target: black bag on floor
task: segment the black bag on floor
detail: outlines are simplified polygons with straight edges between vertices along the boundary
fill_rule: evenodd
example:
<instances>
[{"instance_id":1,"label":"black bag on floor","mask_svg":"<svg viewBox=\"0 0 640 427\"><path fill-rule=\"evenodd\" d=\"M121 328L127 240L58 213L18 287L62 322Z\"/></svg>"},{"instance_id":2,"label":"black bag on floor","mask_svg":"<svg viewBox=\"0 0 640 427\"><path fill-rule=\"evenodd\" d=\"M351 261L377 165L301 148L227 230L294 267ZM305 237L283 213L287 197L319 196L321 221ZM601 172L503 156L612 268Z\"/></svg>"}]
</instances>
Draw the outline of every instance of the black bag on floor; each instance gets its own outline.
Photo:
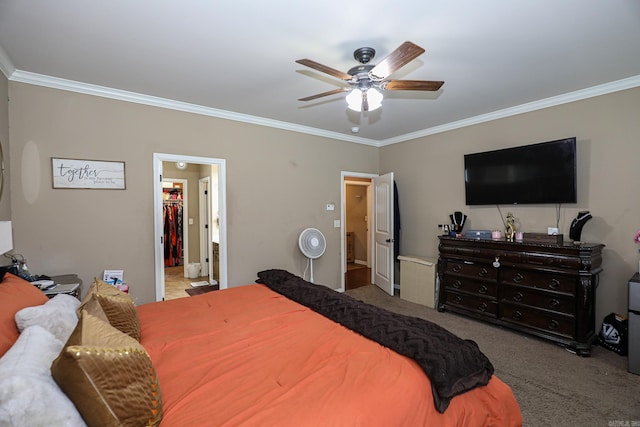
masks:
<instances>
[{"instance_id":1,"label":"black bag on floor","mask_svg":"<svg viewBox=\"0 0 640 427\"><path fill-rule=\"evenodd\" d=\"M623 356L627 355L628 349L628 319L616 313L611 313L605 317L602 324L602 328L599 334L598 339L600 345Z\"/></svg>"}]
</instances>

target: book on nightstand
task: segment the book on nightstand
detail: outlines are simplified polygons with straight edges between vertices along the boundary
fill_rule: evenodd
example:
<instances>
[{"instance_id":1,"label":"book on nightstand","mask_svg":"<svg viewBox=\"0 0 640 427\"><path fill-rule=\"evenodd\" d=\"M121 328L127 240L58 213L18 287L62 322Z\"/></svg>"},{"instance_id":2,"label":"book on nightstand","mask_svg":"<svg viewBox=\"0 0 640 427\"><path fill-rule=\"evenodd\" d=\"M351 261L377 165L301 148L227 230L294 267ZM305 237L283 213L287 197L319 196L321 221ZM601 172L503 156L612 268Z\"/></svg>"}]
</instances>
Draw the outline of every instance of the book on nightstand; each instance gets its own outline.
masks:
<instances>
[{"instance_id":1,"label":"book on nightstand","mask_svg":"<svg viewBox=\"0 0 640 427\"><path fill-rule=\"evenodd\" d=\"M58 284L51 288L44 290L45 294L54 294L67 293L71 293L77 290L80 285L79 283L75 283L73 284Z\"/></svg>"}]
</instances>

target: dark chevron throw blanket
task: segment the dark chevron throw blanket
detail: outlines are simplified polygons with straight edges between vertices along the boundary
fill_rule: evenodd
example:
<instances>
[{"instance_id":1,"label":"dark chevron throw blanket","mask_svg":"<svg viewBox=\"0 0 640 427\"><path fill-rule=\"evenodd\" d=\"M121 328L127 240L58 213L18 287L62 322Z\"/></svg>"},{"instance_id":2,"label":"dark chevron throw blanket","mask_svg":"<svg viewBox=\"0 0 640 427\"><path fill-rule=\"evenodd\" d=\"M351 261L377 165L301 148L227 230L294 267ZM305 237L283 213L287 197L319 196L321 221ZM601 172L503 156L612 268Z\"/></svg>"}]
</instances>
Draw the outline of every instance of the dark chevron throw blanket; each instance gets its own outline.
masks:
<instances>
[{"instance_id":1,"label":"dark chevron throw blanket","mask_svg":"<svg viewBox=\"0 0 640 427\"><path fill-rule=\"evenodd\" d=\"M419 364L430 380L436 409L441 413L445 411L453 397L464 392L487 384L494 372L493 366L474 341L461 339L438 325L423 319L397 314L363 302L320 285L315 285L284 270L273 269L259 272L256 282L264 284L273 290L290 299L306 306L332 320L405 356L412 358Z\"/></svg>"}]
</instances>

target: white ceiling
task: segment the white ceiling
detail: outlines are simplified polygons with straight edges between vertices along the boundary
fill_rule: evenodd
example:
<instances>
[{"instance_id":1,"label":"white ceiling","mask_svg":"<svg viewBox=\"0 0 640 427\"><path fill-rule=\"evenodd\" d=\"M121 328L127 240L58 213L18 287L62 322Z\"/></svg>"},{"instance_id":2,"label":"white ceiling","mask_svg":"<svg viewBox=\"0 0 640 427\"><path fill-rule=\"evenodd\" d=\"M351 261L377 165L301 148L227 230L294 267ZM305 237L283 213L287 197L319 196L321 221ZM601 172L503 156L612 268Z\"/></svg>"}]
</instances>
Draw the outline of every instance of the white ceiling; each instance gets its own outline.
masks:
<instances>
[{"instance_id":1,"label":"white ceiling","mask_svg":"<svg viewBox=\"0 0 640 427\"><path fill-rule=\"evenodd\" d=\"M380 146L465 125L640 85L640 0L402 0L390 1L204 0L111 0L107 1L49 0L0 0L0 68L10 80L56 87L261 124ZM343 93L304 103L299 98L339 88L341 81L293 62L304 57L345 72L356 64L352 51L365 45L377 50L374 64L408 39L427 51L390 77L397 79L446 81L437 93L400 91L386 92L381 110L361 114L348 111ZM350 129L360 127L356 135Z\"/></svg>"}]
</instances>

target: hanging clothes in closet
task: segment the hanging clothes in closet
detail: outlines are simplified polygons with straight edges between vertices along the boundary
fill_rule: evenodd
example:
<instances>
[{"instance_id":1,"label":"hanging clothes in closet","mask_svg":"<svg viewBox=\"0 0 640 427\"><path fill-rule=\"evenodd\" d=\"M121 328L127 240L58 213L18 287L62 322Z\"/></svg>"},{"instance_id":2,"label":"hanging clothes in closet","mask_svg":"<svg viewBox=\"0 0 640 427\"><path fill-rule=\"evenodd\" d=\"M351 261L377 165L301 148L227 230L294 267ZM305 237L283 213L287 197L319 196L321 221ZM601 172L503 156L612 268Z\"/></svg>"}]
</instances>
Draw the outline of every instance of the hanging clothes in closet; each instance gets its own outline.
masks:
<instances>
[{"instance_id":1,"label":"hanging clothes in closet","mask_svg":"<svg viewBox=\"0 0 640 427\"><path fill-rule=\"evenodd\" d=\"M183 228L183 200L181 190L173 189L171 190L165 190L164 197L164 207L163 211L164 223L164 261L165 267L170 267L183 265L183 259L182 254L183 246L182 242Z\"/></svg>"}]
</instances>

